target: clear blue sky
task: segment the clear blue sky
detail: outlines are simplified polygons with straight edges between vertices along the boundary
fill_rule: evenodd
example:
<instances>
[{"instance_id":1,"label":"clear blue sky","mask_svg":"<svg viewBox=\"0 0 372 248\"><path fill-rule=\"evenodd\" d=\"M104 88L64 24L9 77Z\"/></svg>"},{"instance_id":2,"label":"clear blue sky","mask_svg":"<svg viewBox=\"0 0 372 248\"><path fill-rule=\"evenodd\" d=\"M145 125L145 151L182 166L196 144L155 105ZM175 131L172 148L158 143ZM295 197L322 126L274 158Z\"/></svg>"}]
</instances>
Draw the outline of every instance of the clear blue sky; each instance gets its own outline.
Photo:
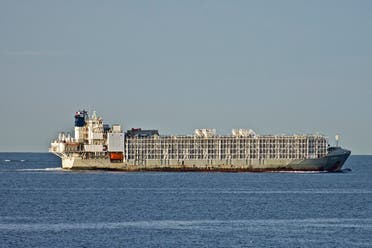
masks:
<instances>
[{"instance_id":1,"label":"clear blue sky","mask_svg":"<svg viewBox=\"0 0 372 248\"><path fill-rule=\"evenodd\" d=\"M341 143L355 154L372 154L372 1L348 0L294 1L220 1L216 0L160 1L24 1L2 0L0 4L0 112L1 119L0 151L47 151L50 140L57 136L58 132L72 130L74 112L83 107L93 109L109 123L120 123L127 129L132 127L155 128L166 134L189 134L196 128L216 128L219 133L229 133L232 128L253 128L258 134L309 133L319 132L329 136L332 144L336 133L341 134Z\"/></svg>"}]
</instances>

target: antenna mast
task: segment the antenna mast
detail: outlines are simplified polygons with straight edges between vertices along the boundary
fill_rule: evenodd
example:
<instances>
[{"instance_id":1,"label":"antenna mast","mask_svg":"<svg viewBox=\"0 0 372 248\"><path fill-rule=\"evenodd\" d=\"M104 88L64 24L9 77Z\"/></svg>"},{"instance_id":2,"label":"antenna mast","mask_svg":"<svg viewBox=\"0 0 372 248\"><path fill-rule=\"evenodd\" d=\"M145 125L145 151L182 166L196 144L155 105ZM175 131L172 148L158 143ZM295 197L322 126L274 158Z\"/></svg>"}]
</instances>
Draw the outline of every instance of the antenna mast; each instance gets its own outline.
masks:
<instances>
[{"instance_id":1,"label":"antenna mast","mask_svg":"<svg viewBox=\"0 0 372 248\"><path fill-rule=\"evenodd\" d=\"M336 143L336 147L339 147L339 143L340 135L336 134L335 137Z\"/></svg>"}]
</instances>

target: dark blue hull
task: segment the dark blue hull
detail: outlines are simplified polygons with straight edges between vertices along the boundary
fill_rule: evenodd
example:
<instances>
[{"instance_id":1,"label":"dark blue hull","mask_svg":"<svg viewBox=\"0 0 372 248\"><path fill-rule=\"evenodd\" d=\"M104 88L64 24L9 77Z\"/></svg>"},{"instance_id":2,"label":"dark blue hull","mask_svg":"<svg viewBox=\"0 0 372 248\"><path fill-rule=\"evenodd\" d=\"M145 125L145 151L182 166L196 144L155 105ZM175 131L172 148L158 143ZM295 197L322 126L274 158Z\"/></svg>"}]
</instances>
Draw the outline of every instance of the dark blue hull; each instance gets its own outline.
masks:
<instances>
[{"instance_id":1,"label":"dark blue hull","mask_svg":"<svg viewBox=\"0 0 372 248\"><path fill-rule=\"evenodd\" d=\"M292 162L288 165L288 170L309 171L323 171L334 172L341 171L342 167L349 156L352 153L348 150L337 147L332 147L329 151L327 156L320 158L312 159L296 160Z\"/></svg>"}]
</instances>

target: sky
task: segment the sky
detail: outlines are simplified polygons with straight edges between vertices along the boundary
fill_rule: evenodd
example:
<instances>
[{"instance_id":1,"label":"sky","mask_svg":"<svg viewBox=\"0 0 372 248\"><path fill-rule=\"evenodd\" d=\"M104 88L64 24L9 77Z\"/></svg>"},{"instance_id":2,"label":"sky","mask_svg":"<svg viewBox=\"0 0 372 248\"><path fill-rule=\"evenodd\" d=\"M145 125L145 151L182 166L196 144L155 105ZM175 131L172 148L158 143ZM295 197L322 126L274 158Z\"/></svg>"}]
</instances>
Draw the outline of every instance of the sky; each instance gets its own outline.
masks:
<instances>
[{"instance_id":1,"label":"sky","mask_svg":"<svg viewBox=\"0 0 372 248\"><path fill-rule=\"evenodd\" d=\"M46 152L52 139L61 131L73 131L74 112L83 108L96 112L106 123L122 125L125 130L134 127L158 129L161 134L191 134L195 128L216 128L219 134L229 134L233 128L249 128L260 134L288 134L319 133L328 136L330 144L334 144L334 136L340 133L342 146L351 150L353 154L372 154L372 1L358 0L268 1L227 0L147 1L143 0L123 1L74 0L66 1L26 1L0 0L0 151Z\"/></svg>"}]
</instances>

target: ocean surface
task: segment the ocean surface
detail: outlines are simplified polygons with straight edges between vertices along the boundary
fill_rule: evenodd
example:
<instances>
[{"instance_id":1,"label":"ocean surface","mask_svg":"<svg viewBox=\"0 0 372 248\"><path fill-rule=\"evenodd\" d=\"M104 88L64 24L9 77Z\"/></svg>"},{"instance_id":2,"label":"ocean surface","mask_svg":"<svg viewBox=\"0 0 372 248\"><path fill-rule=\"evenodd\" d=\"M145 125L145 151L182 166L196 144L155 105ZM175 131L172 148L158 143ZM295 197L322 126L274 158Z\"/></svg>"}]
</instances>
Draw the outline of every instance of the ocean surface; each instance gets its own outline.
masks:
<instances>
[{"instance_id":1,"label":"ocean surface","mask_svg":"<svg viewBox=\"0 0 372 248\"><path fill-rule=\"evenodd\" d=\"M0 153L0 247L215 247L372 247L372 156L351 156L344 166L353 170L349 172L339 173L171 173L147 172L136 173L95 171L63 171L59 168L61 162L57 157L46 153Z\"/></svg>"}]
</instances>

